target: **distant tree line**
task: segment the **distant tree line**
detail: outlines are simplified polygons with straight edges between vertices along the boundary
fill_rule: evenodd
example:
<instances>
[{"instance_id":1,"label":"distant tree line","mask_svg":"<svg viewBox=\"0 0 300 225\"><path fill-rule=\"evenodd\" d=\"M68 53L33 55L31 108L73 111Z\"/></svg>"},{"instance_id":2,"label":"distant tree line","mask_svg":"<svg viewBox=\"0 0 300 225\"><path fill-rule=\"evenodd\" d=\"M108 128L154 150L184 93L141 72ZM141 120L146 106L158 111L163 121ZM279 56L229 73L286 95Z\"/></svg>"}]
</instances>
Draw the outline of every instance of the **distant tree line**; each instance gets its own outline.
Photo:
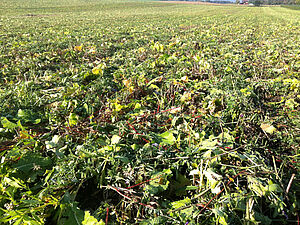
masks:
<instances>
[{"instance_id":1,"label":"distant tree line","mask_svg":"<svg viewBox=\"0 0 300 225\"><path fill-rule=\"evenodd\" d=\"M249 0L249 3L252 3L257 6L262 5L289 5L300 4L300 0Z\"/></svg>"},{"instance_id":2,"label":"distant tree line","mask_svg":"<svg viewBox=\"0 0 300 225\"><path fill-rule=\"evenodd\" d=\"M300 5L300 0L249 0L249 3L251 3L255 5L293 5L295 4ZM212 2L225 3L234 2L234 0L177 0L180 1L195 1L208 2ZM241 3L241 0L236 0L236 3Z\"/></svg>"},{"instance_id":3,"label":"distant tree line","mask_svg":"<svg viewBox=\"0 0 300 225\"><path fill-rule=\"evenodd\" d=\"M300 2L300 0L258 0L262 3L260 4L271 5L284 5L299 4Z\"/></svg>"}]
</instances>

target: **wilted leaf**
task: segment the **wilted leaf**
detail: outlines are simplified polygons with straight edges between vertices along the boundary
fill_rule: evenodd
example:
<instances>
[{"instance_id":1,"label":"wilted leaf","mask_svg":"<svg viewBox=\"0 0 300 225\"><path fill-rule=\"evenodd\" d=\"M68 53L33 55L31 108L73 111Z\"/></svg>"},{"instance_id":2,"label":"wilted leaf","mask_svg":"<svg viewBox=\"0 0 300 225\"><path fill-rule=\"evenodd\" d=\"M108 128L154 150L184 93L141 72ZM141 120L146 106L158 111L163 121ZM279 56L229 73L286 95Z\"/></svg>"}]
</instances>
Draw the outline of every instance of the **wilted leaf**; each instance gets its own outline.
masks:
<instances>
[{"instance_id":1,"label":"wilted leaf","mask_svg":"<svg viewBox=\"0 0 300 225\"><path fill-rule=\"evenodd\" d=\"M266 190L262 182L262 181L257 178L250 176L247 177L249 183L248 187L259 196L264 196L266 192L264 191Z\"/></svg>"},{"instance_id":2,"label":"wilted leaf","mask_svg":"<svg viewBox=\"0 0 300 225\"><path fill-rule=\"evenodd\" d=\"M20 181L15 178L11 178L13 179L6 177L5 177L3 181L13 187L18 188L23 188L25 187Z\"/></svg>"},{"instance_id":3,"label":"wilted leaf","mask_svg":"<svg viewBox=\"0 0 300 225\"><path fill-rule=\"evenodd\" d=\"M190 171L189 175L193 175L191 176L196 175L200 175L200 171L197 169L193 169L195 170Z\"/></svg>"},{"instance_id":4,"label":"wilted leaf","mask_svg":"<svg viewBox=\"0 0 300 225\"><path fill-rule=\"evenodd\" d=\"M117 135L113 135L113 137L111 139L111 144L114 144L112 145L117 144L118 144L121 139L121 137Z\"/></svg>"},{"instance_id":5,"label":"wilted leaf","mask_svg":"<svg viewBox=\"0 0 300 225\"><path fill-rule=\"evenodd\" d=\"M273 126L268 124L261 124L261 126L260 126L262 130L266 132L267 133L271 134L275 132L276 130L277 129Z\"/></svg>"},{"instance_id":6,"label":"wilted leaf","mask_svg":"<svg viewBox=\"0 0 300 225\"><path fill-rule=\"evenodd\" d=\"M181 76L181 81L185 83L187 83L189 79L188 80L188 76L183 76L182 78Z\"/></svg>"},{"instance_id":7,"label":"wilted leaf","mask_svg":"<svg viewBox=\"0 0 300 225\"><path fill-rule=\"evenodd\" d=\"M209 168L205 172L204 170L204 174L208 180L210 185L210 189L212 190L212 193L218 193L220 190L219 186L217 186L222 178L222 176L214 172L213 170Z\"/></svg>"},{"instance_id":8,"label":"wilted leaf","mask_svg":"<svg viewBox=\"0 0 300 225\"><path fill-rule=\"evenodd\" d=\"M184 92L184 93L181 98L180 101L183 102L191 100L191 93L189 92Z\"/></svg>"},{"instance_id":9,"label":"wilted leaf","mask_svg":"<svg viewBox=\"0 0 300 225\"><path fill-rule=\"evenodd\" d=\"M59 148L63 146L63 141L61 137L62 136L56 135L53 136L51 141L47 141L45 142L46 146L46 150L47 149Z\"/></svg>"}]
</instances>

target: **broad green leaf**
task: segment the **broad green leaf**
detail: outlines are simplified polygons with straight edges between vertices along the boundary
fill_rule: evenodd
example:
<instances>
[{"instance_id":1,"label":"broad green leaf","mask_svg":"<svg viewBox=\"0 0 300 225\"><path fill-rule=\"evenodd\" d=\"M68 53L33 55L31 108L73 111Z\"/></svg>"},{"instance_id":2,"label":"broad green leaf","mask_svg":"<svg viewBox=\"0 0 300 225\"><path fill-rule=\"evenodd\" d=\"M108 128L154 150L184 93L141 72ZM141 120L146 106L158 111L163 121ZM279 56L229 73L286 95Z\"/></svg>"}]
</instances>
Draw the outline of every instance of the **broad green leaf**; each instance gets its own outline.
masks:
<instances>
[{"instance_id":1,"label":"broad green leaf","mask_svg":"<svg viewBox=\"0 0 300 225\"><path fill-rule=\"evenodd\" d=\"M41 119L40 119L38 114L33 112L30 110L25 110L19 109L18 112L18 118L26 123L31 122L29 123L37 124L41 122Z\"/></svg>"},{"instance_id":2,"label":"broad green leaf","mask_svg":"<svg viewBox=\"0 0 300 225\"><path fill-rule=\"evenodd\" d=\"M141 108L141 104L140 103L136 103L134 109L140 109Z\"/></svg>"},{"instance_id":3,"label":"broad green leaf","mask_svg":"<svg viewBox=\"0 0 300 225\"><path fill-rule=\"evenodd\" d=\"M257 223L264 225L268 225L272 224L272 220L267 216L262 214L255 211L254 213L254 217L256 221L260 221Z\"/></svg>"},{"instance_id":4,"label":"broad green leaf","mask_svg":"<svg viewBox=\"0 0 300 225\"><path fill-rule=\"evenodd\" d=\"M267 186L266 189L267 190L271 192L282 192L283 191L281 187L277 184L271 184Z\"/></svg>"},{"instance_id":5,"label":"broad green leaf","mask_svg":"<svg viewBox=\"0 0 300 225\"><path fill-rule=\"evenodd\" d=\"M118 159L123 162L127 164L131 163L130 162L130 161L127 157L121 156L115 156L114 159Z\"/></svg>"},{"instance_id":6,"label":"broad green leaf","mask_svg":"<svg viewBox=\"0 0 300 225\"><path fill-rule=\"evenodd\" d=\"M161 216L159 216L149 219L145 219L138 223L141 225L155 225L162 224L166 224L167 220L165 217Z\"/></svg>"},{"instance_id":7,"label":"broad green leaf","mask_svg":"<svg viewBox=\"0 0 300 225\"><path fill-rule=\"evenodd\" d=\"M38 170L39 170L46 167L51 165L51 160L48 158L41 157L36 155L30 155L20 159L17 164L14 165L14 168L27 173L31 171Z\"/></svg>"},{"instance_id":8,"label":"broad green leaf","mask_svg":"<svg viewBox=\"0 0 300 225\"><path fill-rule=\"evenodd\" d=\"M190 186L191 181L183 175L182 174L178 174L175 181L173 178L170 184L170 188L171 190L175 190L175 194L178 196L182 196L186 195L187 187L189 184Z\"/></svg>"},{"instance_id":9,"label":"broad green leaf","mask_svg":"<svg viewBox=\"0 0 300 225\"><path fill-rule=\"evenodd\" d=\"M175 143L176 139L173 135L173 132L171 131L167 131L159 135L162 139L162 143L172 145Z\"/></svg>"},{"instance_id":10,"label":"broad green leaf","mask_svg":"<svg viewBox=\"0 0 300 225\"><path fill-rule=\"evenodd\" d=\"M8 120L7 118L3 117L1 119L1 123L4 128L10 129L14 129L18 127L18 125Z\"/></svg>"},{"instance_id":11,"label":"broad green leaf","mask_svg":"<svg viewBox=\"0 0 300 225\"><path fill-rule=\"evenodd\" d=\"M177 209L181 207L185 206L189 204L191 204L191 199L189 198L185 198L185 199L177 201L172 202L171 204L173 209Z\"/></svg>"},{"instance_id":12,"label":"broad green leaf","mask_svg":"<svg viewBox=\"0 0 300 225\"><path fill-rule=\"evenodd\" d=\"M21 158L17 163L12 166L20 172L23 172L19 175L24 179L28 179L28 183L30 181L34 181L37 177L43 175L45 170L49 168L52 164L52 162L50 158L41 156L37 154L33 153L29 153Z\"/></svg>"},{"instance_id":13,"label":"broad green leaf","mask_svg":"<svg viewBox=\"0 0 300 225\"><path fill-rule=\"evenodd\" d=\"M70 113L68 120L69 124L69 126L73 126L77 124L79 119L79 116L74 113Z\"/></svg>"},{"instance_id":14,"label":"broad green leaf","mask_svg":"<svg viewBox=\"0 0 300 225\"><path fill-rule=\"evenodd\" d=\"M73 201L72 197L69 192L66 192L63 198L62 198L60 206L62 218L56 223L59 225L82 225L82 221L84 220L84 213L78 206L77 207L78 203Z\"/></svg>"},{"instance_id":15,"label":"broad green leaf","mask_svg":"<svg viewBox=\"0 0 300 225\"><path fill-rule=\"evenodd\" d=\"M145 190L149 192L150 194L154 194L154 195L162 192L168 189L168 187L170 182L168 180L168 176L172 175L172 171L170 169L166 169L161 172L157 173L152 176L153 180L151 180L147 186L146 185Z\"/></svg>"}]
</instances>

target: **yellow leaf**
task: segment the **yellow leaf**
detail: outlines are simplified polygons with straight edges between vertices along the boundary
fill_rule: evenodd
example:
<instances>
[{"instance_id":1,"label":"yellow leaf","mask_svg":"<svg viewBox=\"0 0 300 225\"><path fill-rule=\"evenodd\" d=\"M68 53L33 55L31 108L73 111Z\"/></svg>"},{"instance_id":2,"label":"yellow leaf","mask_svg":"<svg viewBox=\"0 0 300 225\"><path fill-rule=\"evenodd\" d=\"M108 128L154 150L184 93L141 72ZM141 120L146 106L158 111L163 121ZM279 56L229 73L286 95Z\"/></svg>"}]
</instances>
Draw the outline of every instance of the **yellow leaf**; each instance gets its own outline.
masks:
<instances>
[{"instance_id":1,"label":"yellow leaf","mask_svg":"<svg viewBox=\"0 0 300 225\"><path fill-rule=\"evenodd\" d=\"M130 87L131 81L130 79L126 79L122 81L124 85L128 88Z\"/></svg>"},{"instance_id":2,"label":"yellow leaf","mask_svg":"<svg viewBox=\"0 0 300 225\"><path fill-rule=\"evenodd\" d=\"M102 69L101 69L97 67L96 67L92 69L92 73L96 75L99 75L97 74L102 73Z\"/></svg>"},{"instance_id":3,"label":"yellow leaf","mask_svg":"<svg viewBox=\"0 0 300 225\"><path fill-rule=\"evenodd\" d=\"M30 137L30 136L27 131L20 131L19 135L20 133L20 139L26 139Z\"/></svg>"},{"instance_id":4,"label":"yellow leaf","mask_svg":"<svg viewBox=\"0 0 300 225\"><path fill-rule=\"evenodd\" d=\"M76 51L82 51L82 46L75 46L74 49Z\"/></svg>"},{"instance_id":5,"label":"yellow leaf","mask_svg":"<svg viewBox=\"0 0 300 225\"><path fill-rule=\"evenodd\" d=\"M173 83L174 85L178 85L176 84L181 85L183 84L174 80Z\"/></svg>"},{"instance_id":6,"label":"yellow leaf","mask_svg":"<svg viewBox=\"0 0 300 225\"><path fill-rule=\"evenodd\" d=\"M276 129L273 125L265 124L261 124L261 126L260 126L263 131L270 134L274 133L276 130Z\"/></svg>"},{"instance_id":7,"label":"yellow leaf","mask_svg":"<svg viewBox=\"0 0 300 225\"><path fill-rule=\"evenodd\" d=\"M134 86L130 86L128 89L130 93L133 93L134 89Z\"/></svg>"}]
</instances>

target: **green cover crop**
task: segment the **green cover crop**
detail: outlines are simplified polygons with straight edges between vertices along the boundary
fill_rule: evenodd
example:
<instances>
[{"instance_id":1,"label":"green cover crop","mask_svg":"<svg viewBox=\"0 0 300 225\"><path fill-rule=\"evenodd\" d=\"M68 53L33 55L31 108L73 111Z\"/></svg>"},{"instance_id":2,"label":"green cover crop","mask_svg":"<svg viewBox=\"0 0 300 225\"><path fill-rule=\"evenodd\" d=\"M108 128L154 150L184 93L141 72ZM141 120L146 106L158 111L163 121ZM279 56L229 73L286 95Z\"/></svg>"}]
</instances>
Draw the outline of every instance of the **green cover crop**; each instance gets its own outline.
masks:
<instances>
[{"instance_id":1,"label":"green cover crop","mask_svg":"<svg viewBox=\"0 0 300 225\"><path fill-rule=\"evenodd\" d=\"M181 4L143 1L53 0L1 0L0 6L0 224L58 224L62 225L131 224L292 224L299 223L299 213L300 71L300 11L282 7L250 7L229 5Z\"/></svg>"}]
</instances>

